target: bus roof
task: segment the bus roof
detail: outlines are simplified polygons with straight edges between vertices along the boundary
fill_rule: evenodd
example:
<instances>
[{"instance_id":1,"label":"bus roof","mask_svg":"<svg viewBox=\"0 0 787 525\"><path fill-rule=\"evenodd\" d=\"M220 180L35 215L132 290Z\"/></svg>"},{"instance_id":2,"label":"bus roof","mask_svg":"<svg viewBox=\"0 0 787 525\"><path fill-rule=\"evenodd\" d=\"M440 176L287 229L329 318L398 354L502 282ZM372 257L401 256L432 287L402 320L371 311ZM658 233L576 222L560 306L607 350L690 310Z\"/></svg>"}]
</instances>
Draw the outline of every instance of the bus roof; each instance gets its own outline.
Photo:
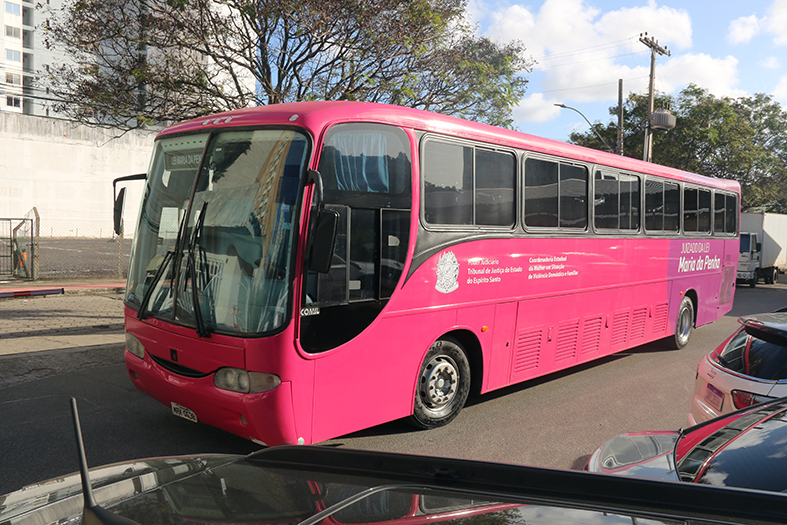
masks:
<instances>
[{"instance_id":1,"label":"bus roof","mask_svg":"<svg viewBox=\"0 0 787 525\"><path fill-rule=\"evenodd\" d=\"M739 192L740 187L738 181L707 177L676 169L627 157L488 125L417 109L400 106L365 102L341 101L309 101L253 107L224 112L193 119L167 127L159 136L220 128L229 126L292 125L306 128L318 137L329 125L342 122L366 122L385 123L415 130L425 131L552 155L639 173L664 176L676 180L701 184L731 191Z\"/></svg>"}]
</instances>

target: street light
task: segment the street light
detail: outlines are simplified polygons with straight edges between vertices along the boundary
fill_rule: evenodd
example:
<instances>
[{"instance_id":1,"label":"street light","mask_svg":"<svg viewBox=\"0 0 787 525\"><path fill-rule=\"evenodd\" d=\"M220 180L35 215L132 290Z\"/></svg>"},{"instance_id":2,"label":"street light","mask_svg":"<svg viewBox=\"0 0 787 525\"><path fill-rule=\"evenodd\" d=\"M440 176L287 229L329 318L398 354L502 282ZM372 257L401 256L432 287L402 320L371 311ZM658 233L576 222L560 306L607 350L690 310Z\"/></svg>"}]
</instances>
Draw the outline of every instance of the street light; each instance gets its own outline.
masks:
<instances>
[{"instance_id":1,"label":"street light","mask_svg":"<svg viewBox=\"0 0 787 525\"><path fill-rule=\"evenodd\" d=\"M603 138L595 129L588 119L578 109L571 107L567 106L564 104L555 103L554 105L558 107L572 110L580 114L583 118L587 122L591 129L601 141L610 153L614 153L613 149L611 148Z\"/></svg>"}]
</instances>

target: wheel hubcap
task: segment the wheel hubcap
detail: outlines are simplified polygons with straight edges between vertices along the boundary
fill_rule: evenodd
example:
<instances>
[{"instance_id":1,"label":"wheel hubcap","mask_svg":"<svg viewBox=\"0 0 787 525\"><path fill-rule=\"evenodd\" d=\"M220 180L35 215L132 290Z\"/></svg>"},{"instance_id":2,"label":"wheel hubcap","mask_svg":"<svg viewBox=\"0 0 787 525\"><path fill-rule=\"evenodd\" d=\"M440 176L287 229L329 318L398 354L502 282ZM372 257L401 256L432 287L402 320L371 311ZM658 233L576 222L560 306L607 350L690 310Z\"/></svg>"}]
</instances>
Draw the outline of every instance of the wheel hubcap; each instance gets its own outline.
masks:
<instances>
[{"instance_id":1,"label":"wheel hubcap","mask_svg":"<svg viewBox=\"0 0 787 525\"><path fill-rule=\"evenodd\" d=\"M421 378L421 387L420 394L425 405L431 409L439 409L450 403L456 397L456 387L459 380L456 363L446 356L437 356L429 362L425 368Z\"/></svg>"}]
</instances>

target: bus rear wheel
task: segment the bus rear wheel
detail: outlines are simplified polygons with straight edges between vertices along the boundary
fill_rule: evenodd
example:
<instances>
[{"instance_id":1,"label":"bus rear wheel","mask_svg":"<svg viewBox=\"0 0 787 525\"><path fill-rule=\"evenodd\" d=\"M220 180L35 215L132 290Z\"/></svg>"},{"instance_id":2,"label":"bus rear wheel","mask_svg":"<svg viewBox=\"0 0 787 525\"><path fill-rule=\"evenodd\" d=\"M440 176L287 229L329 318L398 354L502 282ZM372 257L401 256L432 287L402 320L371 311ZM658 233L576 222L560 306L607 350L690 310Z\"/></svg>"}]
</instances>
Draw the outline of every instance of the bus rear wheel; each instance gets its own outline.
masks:
<instances>
[{"instance_id":1,"label":"bus rear wheel","mask_svg":"<svg viewBox=\"0 0 787 525\"><path fill-rule=\"evenodd\" d=\"M441 339L434 343L424 359L419 374L414 403L414 412L409 421L416 427L422 429L436 428L448 424L459 414L467 399L470 388L470 367L466 354L460 345L453 340Z\"/></svg>"},{"instance_id":2,"label":"bus rear wheel","mask_svg":"<svg viewBox=\"0 0 787 525\"><path fill-rule=\"evenodd\" d=\"M684 296L681 302L679 309L674 336L670 340L670 347L673 349L680 349L686 346L690 339L694 326L694 306L692 300L688 297Z\"/></svg>"}]
</instances>

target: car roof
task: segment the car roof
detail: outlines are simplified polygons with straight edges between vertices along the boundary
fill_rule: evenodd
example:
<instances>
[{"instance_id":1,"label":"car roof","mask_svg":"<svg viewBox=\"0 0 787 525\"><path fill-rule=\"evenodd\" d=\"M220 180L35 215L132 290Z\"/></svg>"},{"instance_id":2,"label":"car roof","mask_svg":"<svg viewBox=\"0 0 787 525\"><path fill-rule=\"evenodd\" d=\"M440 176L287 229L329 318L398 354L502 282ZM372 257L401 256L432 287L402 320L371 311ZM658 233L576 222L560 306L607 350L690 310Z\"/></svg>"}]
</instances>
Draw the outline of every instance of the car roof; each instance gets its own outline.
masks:
<instances>
[{"instance_id":1,"label":"car roof","mask_svg":"<svg viewBox=\"0 0 787 525\"><path fill-rule=\"evenodd\" d=\"M777 312L754 314L741 317L739 321L744 327L747 333L754 336L782 346L787 346L787 312L777 311Z\"/></svg>"},{"instance_id":2,"label":"car roof","mask_svg":"<svg viewBox=\"0 0 787 525\"><path fill-rule=\"evenodd\" d=\"M787 440L787 397L776 401L757 405L749 409L736 412L690 429L687 436L693 443L689 450L685 450L678 462L681 480L719 486L732 486L751 489L777 491L787 491L787 456L784 451ZM720 426L714 422L725 423Z\"/></svg>"}]
</instances>

